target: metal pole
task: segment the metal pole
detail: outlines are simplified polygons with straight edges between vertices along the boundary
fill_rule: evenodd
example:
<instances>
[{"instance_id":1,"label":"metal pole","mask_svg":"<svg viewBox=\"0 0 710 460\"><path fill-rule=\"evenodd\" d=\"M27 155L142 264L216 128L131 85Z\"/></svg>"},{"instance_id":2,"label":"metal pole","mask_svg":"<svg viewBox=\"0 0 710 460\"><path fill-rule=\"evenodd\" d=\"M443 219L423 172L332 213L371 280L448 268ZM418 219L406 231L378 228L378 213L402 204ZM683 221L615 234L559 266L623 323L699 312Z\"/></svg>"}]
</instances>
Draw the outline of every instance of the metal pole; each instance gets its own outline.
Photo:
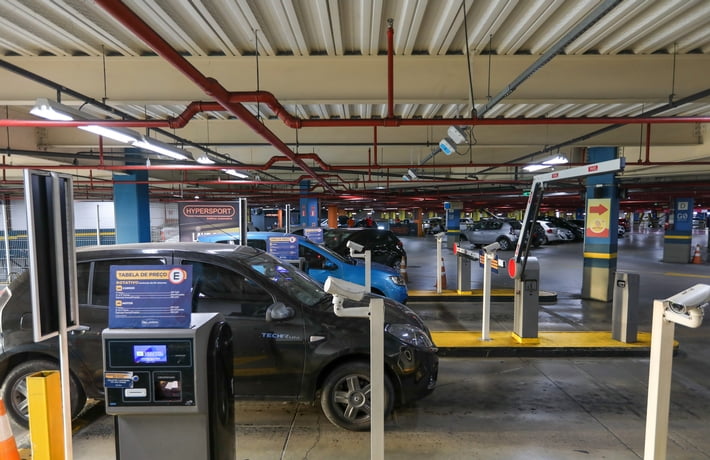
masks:
<instances>
[{"instance_id":1,"label":"metal pole","mask_svg":"<svg viewBox=\"0 0 710 460\"><path fill-rule=\"evenodd\" d=\"M672 371L675 323L664 319L665 308L663 300L654 300L649 370L648 396L644 456L645 460L666 460L667 446L670 398Z\"/></svg>"},{"instance_id":2,"label":"metal pole","mask_svg":"<svg viewBox=\"0 0 710 460\"><path fill-rule=\"evenodd\" d=\"M97 204L96 207L96 244L99 245L101 244L100 239L100 205Z\"/></svg>"},{"instance_id":3,"label":"metal pole","mask_svg":"<svg viewBox=\"0 0 710 460\"><path fill-rule=\"evenodd\" d=\"M493 255L486 253L484 257L483 291L482 329L481 340L486 341L490 340L490 325L491 295L491 263Z\"/></svg>"},{"instance_id":4,"label":"metal pole","mask_svg":"<svg viewBox=\"0 0 710 460\"><path fill-rule=\"evenodd\" d=\"M384 303L382 298L370 298L370 338L371 398L371 460L384 460L384 410L385 406L384 395L384 335L383 331L384 323ZM367 250L366 254L371 253Z\"/></svg>"},{"instance_id":5,"label":"metal pole","mask_svg":"<svg viewBox=\"0 0 710 460\"><path fill-rule=\"evenodd\" d=\"M371 292L371 267L372 263L371 250L366 250L364 254L365 266L365 284L366 292Z\"/></svg>"},{"instance_id":6,"label":"metal pole","mask_svg":"<svg viewBox=\"0 0 710 460\"><path fill-rule=\"evenodd\" d=\"M239 219L239 223L240 245L246 246L247 244L248 221L247 217L248 213L247 200L246 198L238 198Z\"/></svg>"},{"instance_id":7,"label":"metal pole","mask_svg":"<svg viewBox=\"0 0 710 460\"><path fill-rule=\"evenodd\" d=\"M284 218L285 224L285 233L291 233L291 205L286 203L285 208L285 220Z\"/></svg>"},{"instance_id":8,"label":"metal pole","mask_svg":"<svg viewBox=\"0 0 710 460\"><path fill-rule=\"evenodd\" d=\"M436 290L437 294L441 294L442 292L441 274L442 262L442 238L437 238L437 246L436 265L435 263L436 271Z\"/></svg>"},{"instance_id":9,"label":"metal pole","mask_svg":"<svg viewBox=\"0 0 710 460\"><path fill-rule=\"evenodd\" d=\"M9 240L8 229L7 208L8 204L7 201L4 201L2 206L3 212L3 222L4 242L6 265L6 281L9 285L10 279L10 274L11 266L10 259Z\"/></svg>"},{"instance_id":10,"label":"metal pole","mask_svg":"<svg viewBox=\"0 0 710 460\"><path fill-rule=\"evenodd\" d=\"M66 295L64 281L66 277L63 265L64 255L62 250L64 246L63 239L60 191L60 179L52 173L53 217L55 239L54 243L57 275L57 286L58 330L58 335L60 351L60 370L63 412L64 451L65 459L73 459L72 447L71 406L70 385L68 339L66 310ZM70 206L74 203L66 203ZM70 239L75 236L69 235Z\"/></svg>"}]
</instances>

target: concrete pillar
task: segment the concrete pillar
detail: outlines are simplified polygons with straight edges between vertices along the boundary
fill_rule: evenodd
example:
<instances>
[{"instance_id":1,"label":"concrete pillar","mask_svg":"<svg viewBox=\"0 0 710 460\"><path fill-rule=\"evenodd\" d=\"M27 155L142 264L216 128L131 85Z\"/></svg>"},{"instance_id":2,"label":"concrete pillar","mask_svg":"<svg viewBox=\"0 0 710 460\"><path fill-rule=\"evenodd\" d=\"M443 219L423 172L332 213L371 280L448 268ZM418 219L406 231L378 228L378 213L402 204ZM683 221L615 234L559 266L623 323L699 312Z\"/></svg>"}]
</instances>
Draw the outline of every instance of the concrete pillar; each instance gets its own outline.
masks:
<instances>
[{"instance_id":1,"label":"concrete pillar","mask_svg":"<svg viewBox=\"0 0 710 460\"><path fill-rule=\"evenodd\" d=\"M116 182L113 187L114 197L114 207L116 234L116 243L151 242L149 191L147 181L149 180L148 171L134 171L130 174L114 173L113 178ZM126 154L126 164L142 164L144 159L129 161L130 155ZM145 182L140 185L135 182ZM125 185L119 182L126 182Z\"/></svg>"},{"instance_id":2,"label":"concrete pillar","mask_svg":"<svg viewBox=\"0 0 710 460\"><path fill-rule=\"evenodd\" d=\"M299 202L300 208L301 224L306 228L310 227L312 228L319 227L320 223L319 208L319 202L318 198L308 196L310 189L310 180L305 180L300 183L301 195Z\"/></svg>"},{"instance_id":3,"label":"concrete pillar","mask_svg":"<svg viewBox=\"0 0 710 460\"><path fill-rule=\"evenodd\" d=\"M613 296L614 275L617 265L618 237L618 219L619 201L615 173L609 173L586 177L586 208L585 229L582 298L610 302ZM596 163L617 158L617 149L613 147L594 147L587 150L587 163Z\"/></svg>"},{"instance_id":4,"label":"concrete pillar","mask_svg":"<svg viewBox=\"0 0 710 460\"><path fill-rule=\"evenodd\" d=\"M678 263L688 263L692 258L692 221L694 205L694 198L678 198L673 200L673 208L672 210L674 219L672 227L668 228L664 235L664 243L663 262Z\"/></svg>"}]
</instances>

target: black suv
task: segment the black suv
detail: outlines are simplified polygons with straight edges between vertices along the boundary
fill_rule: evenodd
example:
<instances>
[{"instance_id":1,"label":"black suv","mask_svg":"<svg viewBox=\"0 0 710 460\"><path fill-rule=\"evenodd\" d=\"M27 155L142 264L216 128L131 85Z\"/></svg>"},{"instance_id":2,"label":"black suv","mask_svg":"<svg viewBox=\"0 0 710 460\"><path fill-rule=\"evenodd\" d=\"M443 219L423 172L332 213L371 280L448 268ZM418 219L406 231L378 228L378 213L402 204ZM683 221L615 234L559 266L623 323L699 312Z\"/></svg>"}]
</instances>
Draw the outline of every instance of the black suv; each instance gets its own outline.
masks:
<instances>
[{"instance_id":1,"label":"black suv","mask_svg":"<svg viewBox=\"0 0 710 460\"><path fill-rule=\"evenodd\" d=\"M323 412L333 424L352 430L368 430L370 422L369 404L356 396L369 395L369 319L337 317L333 312L332 297L304 273L262 251L249 247L202 243L147 243L83 248L77 251L78 292L81 324L87 329L71 334L69 343L72 390L72 415L79 414L87 398L103 398L102 330L107 327L110 265L192 265L193 312L221 312L233 329L235 396L247 399L314 401L319 394ZM0 297L0 394L12 419L27 426L26 376L39 371L58 368L57 338L38 343L33 342L29 277L26 271ZM402 304L385 297L385 399L388 414L395 406L419 399L433 390L437 381L438 358L428 330L418 315ZM358 302L346 300L344 307L368 306L369 298Z\"/></svg>"},{"instance_id":2,"label":"black suv","mask_svg":"<svg viewBox=\"0 0 710 460\"><path fill-rule=\"evenodd\" d=\"M363 246L365 250L370 250L372 255L372 261L398 269L399 269L403 259L406 263L406 252L401 241L392 231L372 228L340 228L336 229L323 229L323 235L324 245L328 248L344 257L350 257L350 250L347 246L347 241L352 241ZM303 234L303 230L297 230L294 234Z\"/></svg>"}]
</instances>

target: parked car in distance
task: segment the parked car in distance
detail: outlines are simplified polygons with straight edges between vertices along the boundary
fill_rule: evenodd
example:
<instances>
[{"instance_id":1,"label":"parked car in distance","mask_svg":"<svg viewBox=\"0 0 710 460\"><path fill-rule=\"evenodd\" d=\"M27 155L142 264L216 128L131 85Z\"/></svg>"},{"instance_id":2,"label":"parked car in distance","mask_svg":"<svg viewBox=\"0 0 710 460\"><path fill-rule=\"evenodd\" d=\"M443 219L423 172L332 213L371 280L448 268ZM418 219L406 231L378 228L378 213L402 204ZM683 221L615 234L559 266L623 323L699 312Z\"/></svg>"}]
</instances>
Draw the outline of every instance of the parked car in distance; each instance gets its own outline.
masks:
<instances>
[{"instance_id":1,"label":"parked car in distance","mask_svg":"<svg viewBox=\"0 0 710 460\"><path fill-rule=\"evenodd\" d=\"M362 396L369 398L369 320L365 318L341 318L334 314L331 295L326 293L317 282L291 265L252 247L202 243L140 243L127 245L85 247L77 250L79 317L86 330L69 336L72 413L76 417L88 398L102 399L104 388L101 332L108 326L110 289L110 267L116 265L190 265L192 269L192 308L194 312L220 312L233 330L235 398L314 402L318 397L324 414L335 425L352 430L367 430L370 423L369 403L360 401ZM41 371L59 368L57 338L35 343L33 339L31 298L28 272L23 272L0 296L0 394L12 419L25 426L28 420L26 376ZM432 391L437 382L438 358L429 331L415 311L391 299L385 299L384 348L386 410L422 398ZM344 308L367 307L369 296L360 301L344 300Z\"/></svg>"},{"instance_id":2,"label":"parked car in distance","mask_svg":"<svg viewBox=\"0 0 710 460\"><path fill-rule=\"evenodd\" d=\"M316 243L300 235L288 234L273 232L247 232L247 245L269 252L269 238L291 237L298 246L298 258L303 260L303 270L319 283L324 283L328 276L345 279L354 283L365 285L365 262L361 259L345 258L324 246ZM387 266L373 262L371 272L371 292L405 303L408 296L406 284L399 271ZM203 242L238 244L239 240L239 234L222 233L198 236L198 241ZM299 261L293 261L296 265Z\"/></svg>"},{"instance_id":3,"label":"parked car in distance","mask_svg":"<svg viewBox=\"0 0 710 460\"><path fill-rule=\"evenodd\" d=\"M459 223L460 230L465 230L468 226L473 224L474 222L474 220L470 218L460 218Z\"/></svg>"},{"instance_id":4,"label":"parked car in distance","mask_svg":"<svg viewBox=\"0 0 710 460\"><path fill-rule=\"evenodd\" d=\"M563 218L552 216L547 216L541 219L550 222L554 226L565 229L570 230L572 233L575 241L580 241L584 239L584 227L577 224L572 221Z\"/></svg>"},{"instance_id":5,"label":"parked car in distance","mask_svg":"<svg viewBox=\"0 0 710 460\"><path fill-rule=\"evenodd\" d=\"M512 249L517 241L522 224L516 220L492 219L486 219L475 222L460 232L460 241L467 241L471 243L475 246L483 246L497 241L500 245L500 249L504 251Z\"/></svg>"},{"instance_id":6,"label":"parked car in distance","mask_svg":"<svg viewBox=\"0 0 710 460\"><path fill-rule=\"evenodd\" d=\"M423 231L426 234L435 234L446 231L446 226L443 218L437 217L432 217L434 218L425 219L422 225Z\"/></svg>"},{"instance_id":7,"label":"parked car in distance","mask_svg":"<svg viewBox=\"0 0 710 460\"><path fill-rule=\"evenodd\" d=\"M347 245L348 241L352 241L363 246L363 251L370 250L373 261L399 270L402 261L406 261L407 256L402 242L392 231L369 228L340 228L336 229L323 229L323 242L326 247L346 258L350 257L350 250ZM304 231L301 229L294 232L294 234L303 235Z\"/></svg>"},{"instance_id":8,"label":"parked car in distance","mask_svg":"<svg viewBox=\"0 0 710 460\"><path fill-rule=\"evenodd\" d=\"M543 231L543 244L548 244L551 242L566 241L570 241L574 240L574 234L570 230L563 228L554 226L551 222L543 220L538 220L537 223L542 227Z\"/></svg>"}]
</instances>

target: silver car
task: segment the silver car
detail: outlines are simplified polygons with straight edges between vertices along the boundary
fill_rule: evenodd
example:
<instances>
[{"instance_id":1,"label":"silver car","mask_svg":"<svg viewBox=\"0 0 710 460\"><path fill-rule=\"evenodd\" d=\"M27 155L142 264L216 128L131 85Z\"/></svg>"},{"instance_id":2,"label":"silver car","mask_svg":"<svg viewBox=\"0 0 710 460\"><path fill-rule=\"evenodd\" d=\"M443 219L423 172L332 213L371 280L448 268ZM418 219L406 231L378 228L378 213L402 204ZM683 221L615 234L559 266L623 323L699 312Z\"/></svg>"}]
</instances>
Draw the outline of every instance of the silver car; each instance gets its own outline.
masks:
<instances>
[{"instance_id":1,"label":"silver car","mask_svg":"<svg viewBox=\"0 0 710 460\"><path fill-rule=\"evenodd\" d=\"M491 219L476 221L460 232L460 241L467 241L471 243L475 246L483 246L497 241L500 245L500 249L505 251L513 248L517 241L522 224L518 221L514 220Z\"/></svg>"}]
</instances>

